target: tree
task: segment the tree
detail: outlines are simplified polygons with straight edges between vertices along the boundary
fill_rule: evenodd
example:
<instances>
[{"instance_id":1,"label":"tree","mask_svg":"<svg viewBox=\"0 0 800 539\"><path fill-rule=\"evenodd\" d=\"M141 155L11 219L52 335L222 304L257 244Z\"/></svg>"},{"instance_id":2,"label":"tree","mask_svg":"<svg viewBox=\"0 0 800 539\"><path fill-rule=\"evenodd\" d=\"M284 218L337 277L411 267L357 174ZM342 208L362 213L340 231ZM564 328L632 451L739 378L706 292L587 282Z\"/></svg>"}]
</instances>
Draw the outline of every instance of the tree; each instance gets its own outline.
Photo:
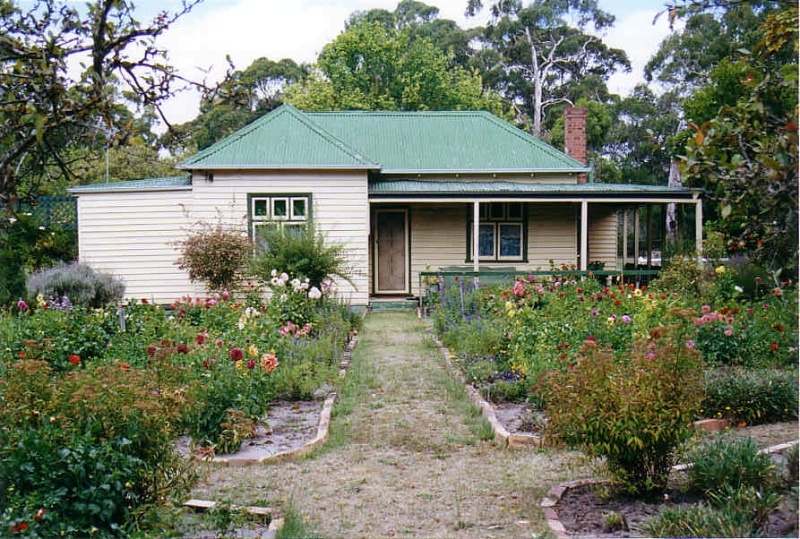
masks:
<instances>
[{"instance_id":1,"label":"tree","mask_svg":"<svg viewBox=\"0 0 800 539\"><path fill-rule=\"evenodd\" d=\"M448 58L427 38L412 38L410 30L395 30L377 22L362 21L351 25L321 52L316 65L317 71L304 83L294 85L287 90L286 100L299 108L307 110L334 110L349 109L372 110L489 110L496 113L503 112L499 96L484 92L479 75L457 66L448 68Z\"/></svg>"},{"instance_id":2,"label":"tree","mask_svg":"<svg viewBox=\"0 0 800 539\"><path fill-rule=\"evenodd\" d=\"M781 2L773 0L738 1L726 0L705 0L675 3L670 12L671 21L681 17L686 19L684 28L666 38L644 68L646 81L657 81L670 91L674 91L684 98L709 81L709 74L723 59L735 56L739 49L751 50L761 38L759 27L770 13L780 9Z\"/></svg>"},{"instance_id":3,"label":"tree","mask_svg":"<svg viewBox=\"0 0 800 539\"><path fill-rule=\"evenodd\" d=\"M762 38L752 53L740 52L738 56L711 73L711 81L698 92L696 101L688 99L687 110L706 110L697 101L715 103L715 96L722 96L716 113L711 119L700 124L692 123L693 135L688 144L684 167L686 179L693 185L705 187L711 200L718 206L709 227L724 233L731 254L745 254L778 276L784 273L796 275L798 250L798 46L798 9L794 8L769 14L760 29ZM738 78L736 103L728 103L720 90ZM794 58L793 62L785 63L784 58Z\"/></svg>"},{"instance_id":4,"label":"tree","mask_svg":"<svg viewBox=\"0 0 800 539\"><path fill-rule=\"evenodd\" d=\"M37 0L31 9L22 9L9 0L0 0L0 202L10 210L17 200L35 196L45 183L54 179L53 171L64 177L73 177L75 147L96 145L100 136L110 140L122 140L133 127L129 115L122 114L119 105L124 99L136 107L150 107L166 122L159 105L175 93L184 82L166 62L166 53L155 46L157 37L201 0L183 0L175 12L162 12L145 26L134 17L134 4L127 0L93 0L82 11L65 0Z\"/></svg>"},{"instance_id":5,"label":"tree","mask_svg":"<svg viewBox=\"0 0 800 539\"><path fill-rule=\"evenodd\" d=\"M648 86L641 84L636 86L630 95L617 101L611 108L612 124L601 151L604 160L603 181L611 183L622 183L666 185L671 162L684 146L686 140L678 136L683 129L680 105L675 95L670 92L657 96Z\"/></svg>"},{"instance_id":6,"label":"tree","mask_svg":"<svg viewBox=\"0 0 800 539\"><path fill-rule=\"evenodd\" d=\"M585 33L590 24L596 30L602 30L614 24L614 17L598 8L596 0L535 0L525 8L519 0L499 0L491 6L493 20L485 29L482 38L486 52L481 54L486 70L493 74L486 77L495 83L494 88L512 102L516 108L521 124L530 117L532 134L543 136L545 114L549 108L560 103L572 103L576 97L574 90L585 77L593 76L596 84L604 88L603 79L618 69L631 69L625 51L608 48L598 37ZM473 14L483 7L481 0L469 0L468 13ZM569 25L574 21L577 27Z\"/></svg>"},{"instance_id":7,"label":"tree","mask_svg":"<svg viewBox=\"0 0 800 539\"><path fill-rule=\"evenodd\" d=\"M180 125L171 127L161 138L161 145L178 154L204 149L256 119L273 110L283 103L285 90L291 85L305 80L309 76L310 66L303 64L298 64L289 58L275 61L262 57L255 60L245 70L232 70L226 78L215 91L207 93L200 105L200 113L195 119Z\"/></svg>"}]
</instances>

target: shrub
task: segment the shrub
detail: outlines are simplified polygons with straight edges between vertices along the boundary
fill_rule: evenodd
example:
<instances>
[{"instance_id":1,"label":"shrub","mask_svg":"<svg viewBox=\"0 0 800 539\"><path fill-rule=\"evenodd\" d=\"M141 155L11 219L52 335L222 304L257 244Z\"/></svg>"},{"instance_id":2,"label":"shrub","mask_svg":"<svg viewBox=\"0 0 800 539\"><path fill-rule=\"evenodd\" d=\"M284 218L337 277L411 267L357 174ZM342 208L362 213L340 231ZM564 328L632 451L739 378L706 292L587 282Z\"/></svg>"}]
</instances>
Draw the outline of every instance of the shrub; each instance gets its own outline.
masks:
<instances>
[{"instance_id":1,"label":"shrub","mask_svg":"<svg viewBox=\"0 0 800 539\"><path fill-rule=\"evenodd\" d=\"M542 380L546 393L549 437L581 448L592 456L605 457L611 472L624 490L633 493L648 494L660 492L665 488L676 450L693 433L691 422L698 412L702 395L702 365L698 353L685 344L681 333L666 328L653 331L649 340L635 343L625 356L617 360L612 352L591 341L585 343L576 361L564 371L550 371Z\"/></svg>"},{"instance_id":2,"label":"shrub","mask_svg":"<svg viewBox=\"0 0 800 539\"><path fill-rule=\"evenodd\" d=\"M70 303L73 305L94 308L99 308L121 300L124 294L125 286L122 281L110 274L96 272L87 264L76 262L69 264L63 264L50 268L40 270L36 272L27 279L26 286L29 297L38 297L63 302L63 298L68 298L67 307Z\"/></svg>"},{"instance_id":3,"label":"shrub","mask_svg":"<svg viewBox=\"0 0 800 539\"><path fill-rule=\"evenodd\" d=\"M688 454L692 465L688 470L690 488L706 496L710 494L726 496L731 492L750 487L762 490L769 490L775 487L778 481L778 473L768 454L760 453L757 444L750 438L743 438L736 440L719 439L704 444Z\"/></svg>"},{"instance_id":4,"label":"shrub","mask_svg":"<svg viewBox=\"0 0 800 539\"><path fill-rule=\"evenodd\" d=\"M752 370L736 369L720 369L707 372L705 384L705 395L702 407L707 417L724 417L751 425L793 420L798 417L798 379L796 371L785 371L773 369Z\"/></svg>"},{"instance_id":5,"label":"shrub","mask_svg":"<svg viewBox=\"0 0 800 539\"><path fill-rule=\"evenodd\" d=\"M251 264L251 272L265 281L269 281L274 277L273 270L283 271L301 280L307 278L312 287L321 288L324 281L332 276L350 282L349 277L352 270L349 268L344 245L336 243L328 243L323 235L310 221L302 230L289 229L265 229L257 240L260 251Z\"/></svg>"},{"instance_id":6,"label":"shrub","mask_svg":"<svg viewBox=\"0 0 800 539\"><path fill-rule=\"evenodd\" d=\"M177 243L181 255L176 263L180 269L187 270L191 281L204 283L210 291L233 290L239 282L251 256L252 243L248 237L240 231L226 229L220 224L213 226L201 222L199 228Z\"/></svg>"}]
</instances>

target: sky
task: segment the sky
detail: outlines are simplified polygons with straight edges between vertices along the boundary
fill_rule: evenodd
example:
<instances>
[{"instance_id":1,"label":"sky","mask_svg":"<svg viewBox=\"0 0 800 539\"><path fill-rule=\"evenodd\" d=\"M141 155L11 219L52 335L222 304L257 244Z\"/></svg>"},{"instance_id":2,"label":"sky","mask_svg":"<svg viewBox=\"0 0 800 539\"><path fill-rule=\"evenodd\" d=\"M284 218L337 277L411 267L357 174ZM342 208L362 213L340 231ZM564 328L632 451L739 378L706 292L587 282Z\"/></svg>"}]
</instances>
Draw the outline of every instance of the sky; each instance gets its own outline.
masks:
<instances>
[{"instance_id":1,"label":"sky","mask_svg":"<svg viewBox=\"0 0 800 539\"><path fill-rule=\"evenodd\" d=\"M313 63L322 48L344 30L344 23L353 12L377 8L394 10L399 0L205 0L169 29L159 40L159 45L168 51L171 64L187 77L215 82L222 76L227 65L225 58L228 54L237 69L244 69L257 58L264 57L277 61L283 58L291 58L297 62ZM613 76L609 84L609 91L625 96L643 77L643 67L669 32L667 20L663 16L653 25L655 15L664 9L665 0L599 0L600 8L617 16L614 27L601 36L606 44L626 51L633 66L631 73ZM467 19L464 14L468 0L421 0L440 9L440 18L455 20L463 29L485 23L488 16L487 8L478 17ZM170 123L182 123L197 116L199 99L196 94L185 93L169 102L164 110ZM137 0L135 4L143 22L147 20L145 14L164 9L174 10L179 4L174 0Z\"/></svg>"}]
</instances>

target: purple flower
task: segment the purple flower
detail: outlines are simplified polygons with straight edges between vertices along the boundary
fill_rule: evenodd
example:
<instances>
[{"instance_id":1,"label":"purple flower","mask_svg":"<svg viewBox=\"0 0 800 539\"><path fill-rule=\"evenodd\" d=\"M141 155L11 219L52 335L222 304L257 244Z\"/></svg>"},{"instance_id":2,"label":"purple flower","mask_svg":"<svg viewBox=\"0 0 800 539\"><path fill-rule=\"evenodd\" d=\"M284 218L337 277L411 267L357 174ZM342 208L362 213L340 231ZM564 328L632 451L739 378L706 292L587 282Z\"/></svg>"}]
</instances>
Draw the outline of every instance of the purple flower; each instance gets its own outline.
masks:
<instances>
[{"instance_id":1,"label":"purple flower","mask_svg":"<svg viewBox=\"0 0 800 539\"><path fill-rule=\"evenodd\" d=\"M599 311L597 309L593 309L590 314L591 314L592 317L597 317L599 315Z\"/></svg>"},{"instance_id":2,"label":"purple flower","mask_svg":"<svg viewBox=\"0 0 800 539\"><path fill-rule=\"evenodd\" d=\"M28 309L28 305L27 304L24 300L20 299L17 304L18 308L22 311L26 311Z\"/></svg>"},{"instance_id":3,"label":"purple flower","mask_svg":"<svg viewBox=\"0 0 800 539\"><path fill-rule=\"evenodd\" d=\"M628 315L623 315L622 317L622 321L625 323L631 323L631 317Z\"/></svg>"},{"instance_id":4,"label":"purple flower","mask_svg":"<svg viewBox=\"0 0 800 539\"><path fill-rule=\"evenodd\" d=\"M695 345L695 341L691 339L687 340L686 340L685 344L688 349L694 349Z\"/></svg>"}]
</instances>

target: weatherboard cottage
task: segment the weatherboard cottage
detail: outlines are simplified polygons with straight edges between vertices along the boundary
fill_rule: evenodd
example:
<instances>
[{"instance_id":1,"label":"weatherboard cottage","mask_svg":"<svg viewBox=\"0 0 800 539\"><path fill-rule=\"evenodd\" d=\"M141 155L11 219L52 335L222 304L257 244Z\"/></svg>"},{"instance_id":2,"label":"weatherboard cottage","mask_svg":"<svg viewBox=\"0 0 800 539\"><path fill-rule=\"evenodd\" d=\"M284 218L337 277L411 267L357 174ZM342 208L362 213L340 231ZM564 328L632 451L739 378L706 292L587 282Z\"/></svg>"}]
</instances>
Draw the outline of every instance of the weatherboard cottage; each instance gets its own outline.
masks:
<instances>
[{"instance_id":1,"label":"weatherboard cottage","mask_svg":"<svg viewBox=\"0 0 800 539\"><path fill-rule=\"evenodd\" d=\"M414 296L420 293L420 273L432 268L490 269L523 272L550 268L551 262L586 270L590 261L602 264L607 271L621 269L620 210L629 207L675 203L694 205L698 223L703 215L698 191L680 187L605 184L587 181L584 109L568 109L565 119L566 155L487 112L369 112L365 111L303 112L286 104L187 160L177 168L187 172L184 176L81 186L69 190L78 197L79 258L99 270L117 275L125 281L127 297L168 303L185 294L203 295L202 283L192 283L175 262L179 255L175 245L197 222L222 222L245 229L252 237L264 226L294 227L311 220L328 239L345 245L353 271L352 283L339 283L340 296L355 306L365 306L377 298Z\"/></svg>"}]
</instances>

